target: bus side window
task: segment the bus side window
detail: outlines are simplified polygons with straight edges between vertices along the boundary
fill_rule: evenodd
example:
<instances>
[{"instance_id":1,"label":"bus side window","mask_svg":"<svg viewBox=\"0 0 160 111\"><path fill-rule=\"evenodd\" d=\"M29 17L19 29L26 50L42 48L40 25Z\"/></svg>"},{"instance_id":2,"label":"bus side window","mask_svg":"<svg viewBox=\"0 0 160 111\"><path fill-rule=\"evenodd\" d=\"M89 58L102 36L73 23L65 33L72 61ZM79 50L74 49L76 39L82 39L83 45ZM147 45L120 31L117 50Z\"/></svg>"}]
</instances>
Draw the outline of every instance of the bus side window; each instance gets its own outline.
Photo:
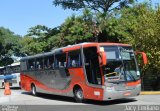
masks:
<instances>
[{"instance_id":1,"label":"bus side window","mask_svg":"<svg viewBox=\"0 0 160 111\"><path fill-rule=\"evenodd\" d=\"M78 67L82 66L81 57L81 55L80 50L75 51L69 52L68 61L68 67Z\"/></svg>"},{"instance_id":2,"label":"bus side window","mask_svg":"<svg viewBox=\"0 0 160 111\"><path fill-rule=\"evenodd\" d=\"M44 69L48 69L48 57L44 57Z\"/></svg>"},{"instance_id":3,"label":"bus side window","mask_svg":"<svg viewBox=\"0 0 160 111\"><path fill-rule=\"evenodd\" d=\"M36 69L41 70L39 69L43 69L43 57L39 58L37 58L36 61Z\"/></svg>"},{"instance_id":4,"label":"bus side window","mask_svg":"<svg viewBox=\"0 0 160 111\"><path fill-rule=\"evenodd\" d=\"M50 55L52 56L46 56L44 59L44 69L54 69L54 55Z\"/></svg>"},{"instance_id":5,"label":"bus side window","mask_svg":"<svg viewBox=\"0 0 160 111\"><path fill-rule=\"evenodd\" d=\"M53 69L54 69L54 55L50 56L49 56L48 60L49 58L48 67L48 68Z\"/></svg>"},{"instance_id":6,"label":"bus side window","mask_svg":"<svg viewBox=\"0 0 160 111\"><path fill-rule=\"evenodd\" d=\"M35 70L35 60L34 59L30 59L29 61L28 59L28 69L31 70Z\"/></svg>"},{"instance_id":7,"label":"bus side window","mask_svg":"<svg viewBox=\"0 0 160 111\"><path fill-rule=\"evenodd\" d=\"M57 68L66 67L66 54L58 54L56 55L55 56L55 62L56 60L55 64L56 69Z\"/></svg>"},{"instance_id":8,"label":"bus side window","mask_svg":"<svg viewBox=\"0 0 160 111\"><path fill-rule=\"evenodd\" d=\"M27 71L27 61L21 61L20 66L18 71L21 71L19 70L23 71Z\"/></svg>"}]
</instances>

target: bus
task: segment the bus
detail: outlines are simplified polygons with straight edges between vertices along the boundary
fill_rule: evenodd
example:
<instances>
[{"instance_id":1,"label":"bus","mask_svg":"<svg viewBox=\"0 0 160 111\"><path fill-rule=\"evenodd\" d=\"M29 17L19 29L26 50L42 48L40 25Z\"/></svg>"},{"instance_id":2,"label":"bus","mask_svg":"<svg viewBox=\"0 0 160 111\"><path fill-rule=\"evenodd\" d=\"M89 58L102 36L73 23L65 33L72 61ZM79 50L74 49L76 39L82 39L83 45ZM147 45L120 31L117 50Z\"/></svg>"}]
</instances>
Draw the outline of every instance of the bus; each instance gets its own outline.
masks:
<instances>
[{"instance_id":1,"label":"bus","mask_svg":"<svg viewBox=\"0 0 160 111\"><path fill-rule=\"evenodd\" d=\"M4 72L5 68L4 67L0 67L0 88L4 88Z\"/></svg>"},{"instance_id":2,"label":"bus","mask_svg":"<svg viewBox=\"0 0 160 111\"><path fill-rule=\"evenodd\" d=\"M51 52L44 53L31 56L25 57L20 60L21 74L20 73L21 83L21 88L27 91L31 91L35 97L38 93L44 93L56 95L60 95L65 96L74 97L77 102L82 102L87 99L103 101L111 100L129 97L138 96L141 90L141 86L140 73L135 55L132 46L127 44L113 43L83 43L56 49ZM145 65L147 62L147 58L145 52L142 53L143 58Z\"/></svg>"},{"instance_id":3,"label":"bus","mask_svg":"<svg viewBox=\"0 0 160 111\"><path fill-rule=\"evenodd\" d=\"M0 83L2 88L4 88L6 82L9 82L10 87L19 87L20 89L20 62L15 62L17 63L13 63L9 65L3 67L2 70L3 74L2 72L3 77L2 75Z\"/></svg>"}]
</instances>

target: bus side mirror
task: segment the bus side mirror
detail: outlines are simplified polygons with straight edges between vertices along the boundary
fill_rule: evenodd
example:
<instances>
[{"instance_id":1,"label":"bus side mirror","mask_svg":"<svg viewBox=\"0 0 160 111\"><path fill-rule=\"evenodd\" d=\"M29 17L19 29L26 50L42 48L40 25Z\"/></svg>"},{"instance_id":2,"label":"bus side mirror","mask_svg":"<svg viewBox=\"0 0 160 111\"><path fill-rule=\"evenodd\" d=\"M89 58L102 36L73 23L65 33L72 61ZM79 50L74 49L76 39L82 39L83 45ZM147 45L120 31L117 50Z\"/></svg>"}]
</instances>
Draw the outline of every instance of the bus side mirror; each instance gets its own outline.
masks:
<instances>
[{"instance_id":1,"label":"bus side mirror","mask_svg":"<svg viewBox=\"0 0 160 111\"><path fill-rule=\"evenodd\" d=\"M142 57L143 62L145 65L149 62L148 61L146 53L142 52L136 52L137 56L139 53Z\"/></svg>"},{"instance_id":2,"label":"bus side mirror","mask_svg":"<svg viewBox=\"0 0 160 111\"><path fill-rule=\"evenodd\" d=\"M106 55L106 53L104 52L99 52L100 60L101 61L100 64L101 65L103 66L106 65L107 61L106 58L107 60Z\"/></svg>"}]
</instances>

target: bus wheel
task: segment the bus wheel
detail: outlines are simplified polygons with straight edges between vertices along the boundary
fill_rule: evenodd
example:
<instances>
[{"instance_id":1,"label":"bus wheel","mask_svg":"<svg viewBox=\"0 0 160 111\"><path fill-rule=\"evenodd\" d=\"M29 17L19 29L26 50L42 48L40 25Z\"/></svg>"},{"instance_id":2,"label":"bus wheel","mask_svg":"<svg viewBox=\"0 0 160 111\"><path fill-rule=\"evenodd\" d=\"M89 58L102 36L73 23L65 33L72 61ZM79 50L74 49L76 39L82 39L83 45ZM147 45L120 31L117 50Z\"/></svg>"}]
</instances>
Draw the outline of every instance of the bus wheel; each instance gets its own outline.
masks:
<instances>
[{"instance_id":1,"label":"bus wheel","mask_svg":"<svg viewBox=\"0 0 160 111\"><path fill-rule=\"evenodd\" d=\"M2 88L5 88L4 82L2 82Z\"/></svg>"},{"instance_id":2,"label":"bus wheel","mask_svg":"<svg viewBox=\"0 0 160 111\"><path fill-rule=\"evenodd\" d=\"M21 82L19 82L19 86L21 89Z\"/></svg>"},{"instance_id":3,"label":"bus wheel","mask_svg":"<svg viewBox=\"0 0 160 111\"><path fill-rule=\"evenodd\" d=\"M74 90L74 96L76 101L80 103L82 103L84 100L83 92L81 88L77 88L75 89Z\"/></svg>"},{"instance_id":4,"label":"bus wheel","mask_svg":"<svg viewBox=\"0 0 160 111\"><path fill-rule=\"evenodd\" d=\"M31 87L32 91L32 95L36 96L37 94L35 85L32 85Z\"/></svg>"}]
</instances>

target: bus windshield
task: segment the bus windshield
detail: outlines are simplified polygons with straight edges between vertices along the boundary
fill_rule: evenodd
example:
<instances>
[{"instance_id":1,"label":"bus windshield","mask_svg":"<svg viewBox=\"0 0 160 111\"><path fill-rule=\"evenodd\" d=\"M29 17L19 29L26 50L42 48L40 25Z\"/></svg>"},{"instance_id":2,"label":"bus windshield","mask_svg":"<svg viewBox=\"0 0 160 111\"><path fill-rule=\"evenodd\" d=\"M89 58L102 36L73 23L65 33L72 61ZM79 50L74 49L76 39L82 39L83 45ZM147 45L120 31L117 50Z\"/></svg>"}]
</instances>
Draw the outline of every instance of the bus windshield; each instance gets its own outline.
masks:
<instances>
[{"instance_id":1,"label":"bus windshield","mask_svg":"<svg viewBox=\"0 0 160 111\"><path fill-rule=\"evenodd\" d=\"M103 48L106 53L107 64L104 68L103 70L104 72L105 80L108 81L134 81L140 79L140 73L138 68L137 65L135 58L134 52L132 48L133 47L112 46L104 46L100 48Z\"/></svg>"}]
</instances>

